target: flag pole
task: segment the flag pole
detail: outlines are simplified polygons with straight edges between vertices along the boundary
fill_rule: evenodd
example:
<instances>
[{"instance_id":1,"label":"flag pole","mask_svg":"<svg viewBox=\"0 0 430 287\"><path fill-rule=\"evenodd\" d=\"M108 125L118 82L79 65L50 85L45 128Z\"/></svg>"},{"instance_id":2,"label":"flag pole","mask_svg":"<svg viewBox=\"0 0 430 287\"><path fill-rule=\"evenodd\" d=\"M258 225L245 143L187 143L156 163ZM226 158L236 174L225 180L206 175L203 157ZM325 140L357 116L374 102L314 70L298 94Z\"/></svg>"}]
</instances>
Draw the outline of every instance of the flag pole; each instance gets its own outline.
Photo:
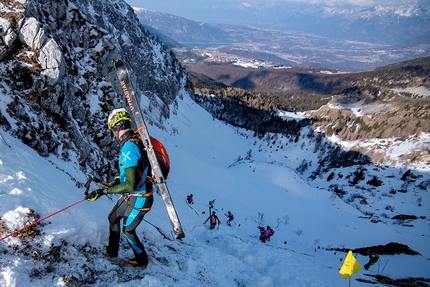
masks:
<instances>
[{"instance_id":1,"label":"flag pole","mask_svg":"<svg viewBox=\"0 0 430 287\"><path fill-rule=\"evenodd\" d=\"M349 283L348 287L351 287L351 280L353 272L352 267L353 267L352 264L352 256L350 256L349 259L349 264L348 262L349 266L349 272L350 274L349 279Z\"/></svg>"}]
</instances>

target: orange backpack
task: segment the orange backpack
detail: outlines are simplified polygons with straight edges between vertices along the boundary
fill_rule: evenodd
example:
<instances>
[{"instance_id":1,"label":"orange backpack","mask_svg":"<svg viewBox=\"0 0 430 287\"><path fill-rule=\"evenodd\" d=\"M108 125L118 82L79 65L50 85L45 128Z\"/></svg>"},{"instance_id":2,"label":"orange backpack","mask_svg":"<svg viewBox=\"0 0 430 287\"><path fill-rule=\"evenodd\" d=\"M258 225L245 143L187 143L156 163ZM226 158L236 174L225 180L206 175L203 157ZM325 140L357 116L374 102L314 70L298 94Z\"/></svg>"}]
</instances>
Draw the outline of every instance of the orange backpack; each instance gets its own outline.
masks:
<instances>
[{"instance_id":1,"label":"orange backpack","mask_svg":"<svg viewBox=\"0 0 430 287\"><path fill-rule=\"evenodd\" d=\"M163 174L164 179L167 179L168 175L170 171L170 160L166 149L162 143L155 138L150 136L150 139L154 150L158 161L160 165L160 168Z\"/></svg>"},{"instance_id":2,"label":"orange backpack","mask_svg":"<svg viewBox=\"0 0 430 287\"><path fill-rule=\"evenodd\" d=\"M166 149L162 143L155 138L150 136L151 143L155 153L157 159L160 166L161 171L165 180L167 178L170 171L170 160ZM134 134L129 140L133 141L134 139L136 145L141 146L142 150L146 150L139 132L135 132Z\"/></svg>"}]
</instances>

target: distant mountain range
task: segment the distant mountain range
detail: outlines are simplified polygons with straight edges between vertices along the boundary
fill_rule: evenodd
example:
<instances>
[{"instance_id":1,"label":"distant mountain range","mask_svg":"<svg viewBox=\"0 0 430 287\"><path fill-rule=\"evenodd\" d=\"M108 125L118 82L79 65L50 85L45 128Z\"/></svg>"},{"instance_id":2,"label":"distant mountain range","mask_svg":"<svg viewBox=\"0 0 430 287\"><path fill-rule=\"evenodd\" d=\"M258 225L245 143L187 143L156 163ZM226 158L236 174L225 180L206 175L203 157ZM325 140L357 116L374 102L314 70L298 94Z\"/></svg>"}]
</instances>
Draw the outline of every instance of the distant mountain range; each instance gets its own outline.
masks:
<instances>
[{"instance_id":1,"label":"distant mountain range","mask_svg":"<svg viewBox=\"0 0 430 287\"><path fill-rule=\"evenodd\" d=\"M176 48L185 46L198 48L202 50L209 48L223 49L222 52L231 55L271 62L275 65L293 65L321 68L329 68L348 71L366 70L401 61L430 55L430 8L416 5L384 7L339 9L331 8L291 6L287 9L283 6L276 11L264 10L259 16L254 25L239 25L197 22L180 17L140 8L134 8L141 23L153 32L171 48ZM267 20L270 11L272 11L272 23ZM179 53L178 58L182 60L188 60Z\"/></svg>"},{"instance_id":2,"label":"distant mountain range","mask_svg":"<svg viewBox=\"0 0 430 287\"><path fill-rule=\"evenodd\" d=\"M402 6L378 6L367 8L360 7L344 8L322 7L290 7L281 11L273 11L274 15L279 14L278 24L266 25L268 27L283 30L290 30L313 34L335 39L369 42L374 44L395 45L400 44L412 39L423 36L430 28L430 7L426 7L417 5L406 5Z\"/></svg>"},{"instance_id":3,"label":"distant mountain range","mask_svg":"<svg viewBox=\"0 0 430 287\"><path fill-rule=\"evenodd\" d=\"M396 45L415 38L421 37L430 31L430 7L415 5L393 6L377 6L369 8L356 7L346 8L320 7L314 6L290 5L281 4L257 11L250 11L250 7L246 12L239 10L229 12L237 14L230 16L227 26L237 25L265 29L272 29L280 31L287 31L313 34L333 39L366 42L387 45ZM224 37L223 32L229 32L224 26L218 24L226 24L227 20L221 17L217 20L208 21L204 23L189 20L180 17L144 9L135 9L138 16L143 24L153 27L180 42L190 42L197 41L209 42ZM256 16L247 18L244 13Z\"/></svg>"}]
</instances>

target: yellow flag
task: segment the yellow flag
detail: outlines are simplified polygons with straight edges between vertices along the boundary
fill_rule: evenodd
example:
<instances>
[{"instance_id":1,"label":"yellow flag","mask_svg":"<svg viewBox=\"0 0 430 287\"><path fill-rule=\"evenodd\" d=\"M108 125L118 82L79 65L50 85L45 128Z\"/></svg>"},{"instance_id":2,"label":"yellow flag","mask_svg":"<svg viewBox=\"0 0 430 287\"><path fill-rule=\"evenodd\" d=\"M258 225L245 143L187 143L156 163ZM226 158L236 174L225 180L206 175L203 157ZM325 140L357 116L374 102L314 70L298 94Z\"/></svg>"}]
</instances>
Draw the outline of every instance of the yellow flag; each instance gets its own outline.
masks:
<instances>
[{"instance_id":1,"label":"yellow flag","mask_svg":"<svg viewBox=\"0 0 430 287\"><path fill-rule=\"evenodd\" d=\"M362 269L362 267L360 264L352 254L352 251L350 250L347 255L341 268L339 272L345 279L348 279L350 277L355 273Z\"/></svg>"}]
</instances>

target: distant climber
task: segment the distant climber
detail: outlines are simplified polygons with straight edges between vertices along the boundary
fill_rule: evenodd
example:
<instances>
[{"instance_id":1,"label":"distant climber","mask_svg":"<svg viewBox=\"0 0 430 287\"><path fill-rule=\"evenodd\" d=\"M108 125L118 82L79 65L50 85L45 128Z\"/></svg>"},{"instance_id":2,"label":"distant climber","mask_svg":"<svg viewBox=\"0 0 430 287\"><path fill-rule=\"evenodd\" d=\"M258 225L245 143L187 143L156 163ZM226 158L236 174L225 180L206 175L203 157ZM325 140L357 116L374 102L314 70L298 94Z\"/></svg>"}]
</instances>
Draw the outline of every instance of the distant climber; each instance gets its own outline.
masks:
<instances>
[{"instance_id":1,"label":"distant climber","mask_svg":"<svg viewBox=\"0 0 430 287\"><path fill-rule=\"evenodd\" d=\"M274 230L269 226L267 226L266 233L266 237L267 241L270 241L270 237L274 235Z\"/></svg>"},{"instance_id":2,"label":"distant climber","mask_svg":"<svg viewBox=\"0 0 430 287\"><path fill-rule=\"evenodd\" d=\"M190 204L194 204L193 199L193 194L189 194L188 196L187 194L187 203Z\"/></svg>"},{"instance_id":3,"label":"distant climber","mask_svg":"<svg viewBox=\"0 0 430 287\"><path fill-rule=\"evenodd\" d=\"M375 264L379 259L379 255L374 252L372 252L369 256L369 262L364 265L365 270L368 270L370 266Z\"/></svg>"},{"instance_id":4,"label":"distant climber","mask_svg":"<svg viewBox=\"0 0 430 287\"><path fill-rule=\"evenodd\" d=\"M224 215L228 218L228 219L226 223L227 223L227 225L231 227L231 223L234 219L234 217L232 213L230 212L232 211L228 211L228 213Z\"/></svg>"},{"instance_id":5,"label":"distant climber","mask_svg":"<svg viewBox=\"0 0 430 287\"><path fill-rule=\"evenodd\" d=\"M212 213L204 223L204 224L208 221L210 220L210 230L214 229L216 225L217 221L219 226L220 225L220 221L217 216L215 211L212 212Z\"/></svg>"},{"instance_id":6,"label":"distant climber","mask_svg":"<svg viewBox=\"0 0 430 287\"><path fill-rule=\"evenodd\" d=\"M260 226L256 227L260 230L260 236L259 238L261 242L265 243L266 241L266 231L265 227Z\"/></svg>"}]
</instances>

